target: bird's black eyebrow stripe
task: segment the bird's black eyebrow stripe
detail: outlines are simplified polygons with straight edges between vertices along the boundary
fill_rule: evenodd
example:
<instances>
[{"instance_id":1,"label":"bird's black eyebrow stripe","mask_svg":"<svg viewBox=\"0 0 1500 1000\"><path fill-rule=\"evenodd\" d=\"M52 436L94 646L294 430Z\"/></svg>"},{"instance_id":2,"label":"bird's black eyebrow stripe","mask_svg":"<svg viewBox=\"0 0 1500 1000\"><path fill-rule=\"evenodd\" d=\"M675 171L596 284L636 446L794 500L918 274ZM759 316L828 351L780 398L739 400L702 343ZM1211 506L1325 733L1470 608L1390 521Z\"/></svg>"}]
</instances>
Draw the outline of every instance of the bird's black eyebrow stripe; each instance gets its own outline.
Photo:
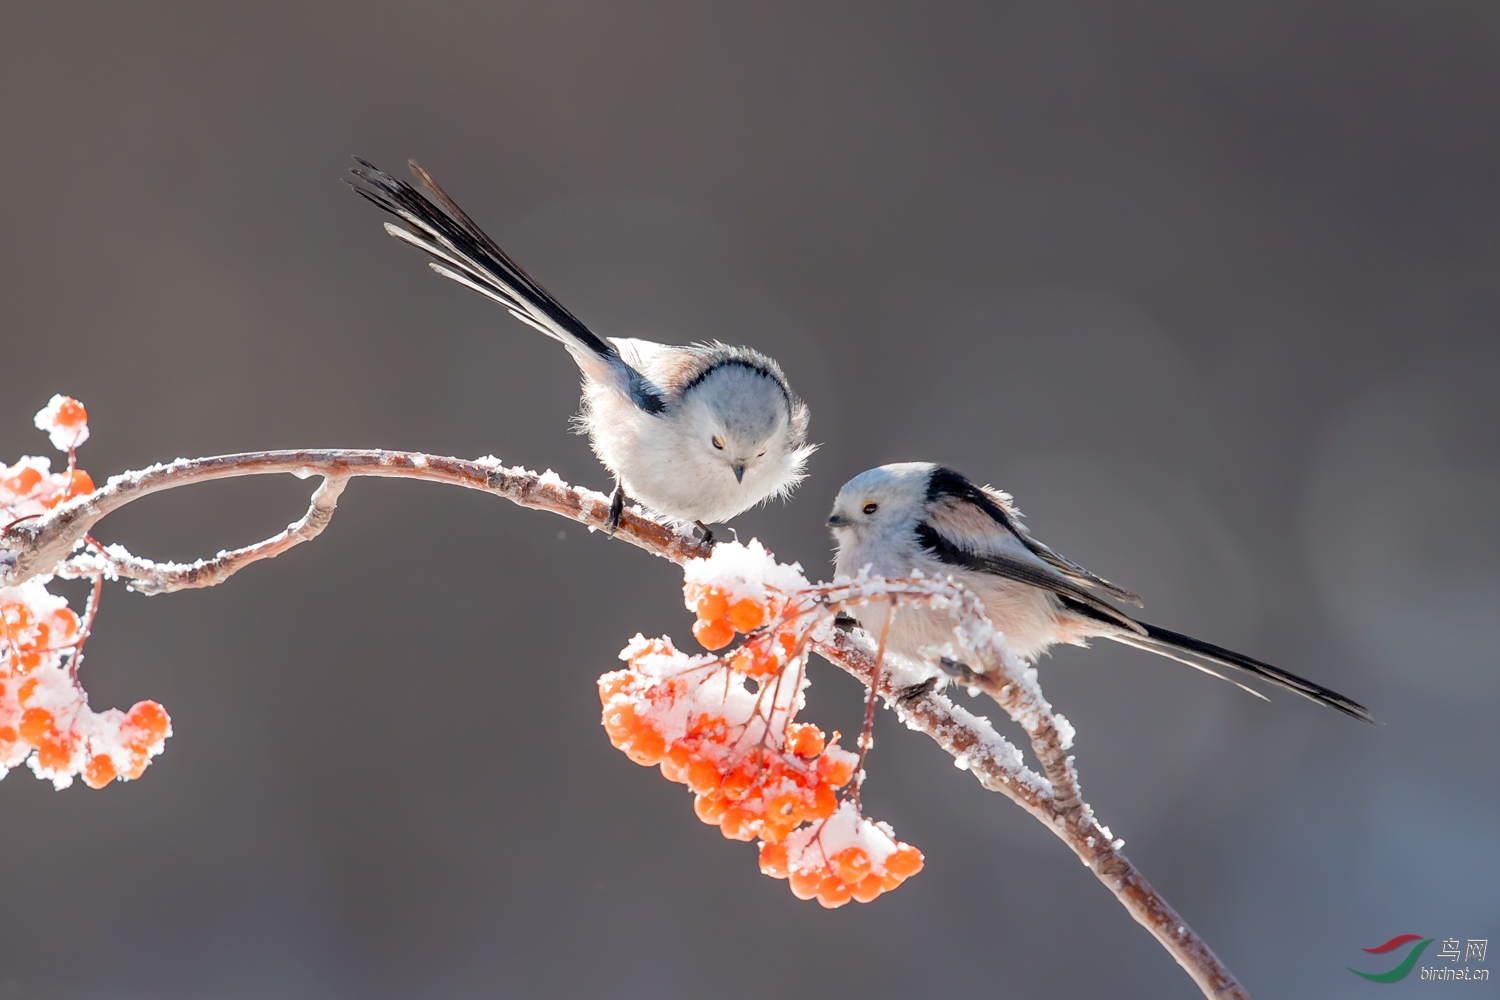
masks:
<instances>
[{"instance_id":1,"label":"bird's black eyebrow stripe","mask_svg":"<svg viewBox=\"0 0 1500 1000\"><path fill-rule=\"evenodd\" d=\"M730 356L720 358L705 367L682 385L677 394L684 395L703 382L713 373L730 366L739 366L773 381L779 388L791 409L795 404L785 377L778 369L750 357L735 353Z\"/></svg>"},{"instance_id":2,"label":"bird's black eyebrow stripe","mask_svg":"<svg viewBox=\"0 0 1500 1000\"><path fill-rule=\"evenodd\" d=\"M978 507L994 520L1019 537L1020 533L1007 512L988 494L958 472L946 467L937 467L930 475L925 498L929 503L946 498L958 499Z\"/></svg>"}]
</instances>

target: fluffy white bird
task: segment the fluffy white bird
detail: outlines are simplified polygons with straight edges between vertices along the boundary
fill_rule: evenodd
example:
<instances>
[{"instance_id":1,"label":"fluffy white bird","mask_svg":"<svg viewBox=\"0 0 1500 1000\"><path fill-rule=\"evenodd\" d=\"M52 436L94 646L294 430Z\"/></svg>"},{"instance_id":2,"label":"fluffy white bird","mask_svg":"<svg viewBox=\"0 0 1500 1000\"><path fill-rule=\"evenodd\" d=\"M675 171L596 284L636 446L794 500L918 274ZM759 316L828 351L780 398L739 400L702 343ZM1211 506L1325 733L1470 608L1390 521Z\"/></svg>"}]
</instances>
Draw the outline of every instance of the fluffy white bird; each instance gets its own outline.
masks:
<instances>
[{"instance_id":1,"label":"fluffy white bird","mask_svg":"<svg viewBox=\"0 0 1500 1000\"><path fill-rule=\"evenodd\" d=\"M951 577L974 592L1013 653L1032 661L1056 643L1086 645L1089 638L1102 637L1165 656L1221 677L1206 664L1239 669L1360 720L1374 721L1365 707L1334 691L1243 654L1137 620L1117 609L1106 597L1141 605L1138 596L1089 572L1031 536L1007 493L976 485L953 470L925 462L886 465L860 474L843 486L828 519L837 543L836 573L852 577L867 567L872 574L889 578L907 577L917 570L930 577ZM887 647L912 658L953 638L953 621L946 612L902 607L892 616ZM880 628L886 613L884 605L869 604L852 612L868 628Z\"/></svg>"},{"instance_id":2,"label":"fluffy white bird","mask_svg":"<svg viewBox=\"0 0 1500 1000\"><path fill-rule=\"evenodd\" d=\"M669 346L644 340L598 337L522 269L414 162L408 164L425 193L360 159L353 190L410 226L385 225L387 233L430 254L432 269L503 305L515 318L563 344L582 372L582 406L574 426L588 435L595 454L616 479L610 519L617 527L627 496L668 517L686 523L722 522L762 502L788 495L803 478L806 461L816 446L806 444L809 409L794 395L777 361L752 349L715 343Z\"/></svg>"}]
</instances>

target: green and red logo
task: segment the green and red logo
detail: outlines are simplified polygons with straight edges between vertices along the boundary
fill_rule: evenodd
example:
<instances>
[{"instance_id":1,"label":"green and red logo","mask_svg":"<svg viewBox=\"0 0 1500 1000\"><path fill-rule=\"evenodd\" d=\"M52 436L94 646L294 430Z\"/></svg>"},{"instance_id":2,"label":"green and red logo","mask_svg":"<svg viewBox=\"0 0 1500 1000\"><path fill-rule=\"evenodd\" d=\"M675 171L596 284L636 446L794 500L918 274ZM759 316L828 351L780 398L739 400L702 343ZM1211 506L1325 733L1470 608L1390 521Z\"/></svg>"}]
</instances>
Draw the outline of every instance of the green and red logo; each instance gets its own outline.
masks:
<instances>
[{"instance_id":1,"label":"green and red logo","mask_svg":"<svg viewBox=\"0 0 1500 1000\"><path fill-rule=\"evenodd\" d=\"M1391 983L1404 979L1412 970L1424 950L1435 939L1415 934L1403 934L1394 937L1379 946L1361 949L1369 954L1389 954L1413 942L1417 942L1399 963L1389 970L1381 973L1371 973L1348 967L1350 971L1361 977L1374 982Z\"/></svg>"}]
</instances>

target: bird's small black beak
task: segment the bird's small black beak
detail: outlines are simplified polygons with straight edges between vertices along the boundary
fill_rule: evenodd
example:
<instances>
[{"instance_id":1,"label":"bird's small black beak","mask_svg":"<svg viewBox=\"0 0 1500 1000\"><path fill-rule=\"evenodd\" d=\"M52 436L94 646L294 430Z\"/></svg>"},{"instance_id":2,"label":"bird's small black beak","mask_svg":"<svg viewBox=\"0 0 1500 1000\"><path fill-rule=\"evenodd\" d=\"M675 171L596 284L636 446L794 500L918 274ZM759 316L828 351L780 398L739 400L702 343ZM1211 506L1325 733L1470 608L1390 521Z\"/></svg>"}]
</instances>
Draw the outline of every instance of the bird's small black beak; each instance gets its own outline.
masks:
<instances>
[{"instance_id":1,"label":"bird's small black beak","mask_svg":"<svg viewBox=\"0 0 1500 1000\"><path fill-rule=\"evenodd\" d=\"M848 520L837 512L829 516L827 523L830 527L837 527L849 524Z\"/></svg>"},{"instance_id":2,"label":"bird's small black beak","mask_svg":"<svg viewBox=\"0 0 1500 1000\"><path fill-rule=\"evenodd\" d=\"M737 482L742 482L746 466L745 462L737 462L732 465Z\"/></svg>"}]
</instances>

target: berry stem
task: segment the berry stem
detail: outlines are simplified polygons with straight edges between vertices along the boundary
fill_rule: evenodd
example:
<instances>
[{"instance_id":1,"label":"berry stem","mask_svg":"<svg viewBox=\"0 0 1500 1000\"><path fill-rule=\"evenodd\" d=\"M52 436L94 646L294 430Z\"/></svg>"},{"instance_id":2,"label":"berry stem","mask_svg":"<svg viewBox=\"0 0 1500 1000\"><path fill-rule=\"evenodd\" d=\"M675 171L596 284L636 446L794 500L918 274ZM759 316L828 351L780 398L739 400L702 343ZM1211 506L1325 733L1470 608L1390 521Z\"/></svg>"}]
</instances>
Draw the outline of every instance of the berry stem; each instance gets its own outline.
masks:
<instances>
[{"instance_id":1,"label":"berry stem","mask_svg":"<svg viewBox=\"0 0 1500 1000\"><path fill-rule=\"evenodd\" d=\"M894 598L888 598L877 650L873 672L870 681L861 732L858 739L859 755L852 784L851 796L856 809L860 809L860 793L865 775L864 763L873 742L873 724L885 648L894 610Z\"/></svg>"}]
</instances>

